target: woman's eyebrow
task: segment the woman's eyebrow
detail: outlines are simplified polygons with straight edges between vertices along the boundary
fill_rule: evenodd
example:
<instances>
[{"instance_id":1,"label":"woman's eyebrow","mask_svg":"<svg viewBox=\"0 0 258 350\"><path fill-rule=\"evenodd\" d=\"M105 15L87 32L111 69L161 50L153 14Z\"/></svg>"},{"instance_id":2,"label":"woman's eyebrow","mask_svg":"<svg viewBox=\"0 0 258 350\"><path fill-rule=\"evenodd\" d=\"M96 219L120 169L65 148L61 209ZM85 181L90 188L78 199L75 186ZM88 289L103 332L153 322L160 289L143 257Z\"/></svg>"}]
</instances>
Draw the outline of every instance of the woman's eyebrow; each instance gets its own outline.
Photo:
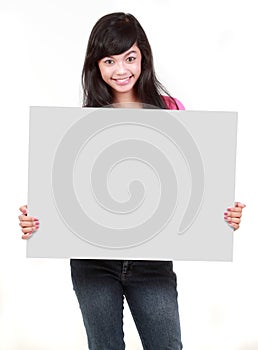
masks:
<instances>
[{"instance_id":1,"label":"woman's eyebrow","mask_svg":"<svg viewBox=\"0 0 258 350\"><path fill-rule=\"evenodd\" d=\"M131 54L136 54L138 53L134 50L132 50L130 51L123 56L125 57ZM115 56L119 56L117 55L109 55L111 56L107 56L105 57L114 58Z\"/></svg>"},{"instance_id":2,"label":"woman's eyebrow","mask_svg":"<svg viewBox=\"0 0 258 350\"><path fill-rule=\"evenodd\" d=\"M126 56L131 55L129 54L136 53L134 54L138 53L134 50L132 50L126 54L124 55Z\"/></svg>"}]
</instances>

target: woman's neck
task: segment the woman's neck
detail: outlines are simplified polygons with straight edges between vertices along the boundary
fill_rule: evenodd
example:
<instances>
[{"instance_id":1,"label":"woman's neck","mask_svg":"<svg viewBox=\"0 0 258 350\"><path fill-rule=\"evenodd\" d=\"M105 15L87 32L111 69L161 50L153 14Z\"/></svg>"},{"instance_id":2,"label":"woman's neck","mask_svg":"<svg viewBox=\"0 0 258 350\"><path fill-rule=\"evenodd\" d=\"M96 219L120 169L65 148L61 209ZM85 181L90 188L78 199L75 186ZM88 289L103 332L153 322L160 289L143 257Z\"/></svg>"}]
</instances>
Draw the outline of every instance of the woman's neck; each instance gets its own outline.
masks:
<instances>
[{"instance_id":1,"label":"woman's neck","mask_svg":"<svg viewBox=\"0 0 258 350\"><path fill-rule=\"evenodd\" d=\"M142 108L142 104L141 103L136 97L133 91L130 91L126 93L116 93L114 97L114 101L113 104L115 107L122 108L120 107L127 108Z\"/></svg>"}]
</instances>

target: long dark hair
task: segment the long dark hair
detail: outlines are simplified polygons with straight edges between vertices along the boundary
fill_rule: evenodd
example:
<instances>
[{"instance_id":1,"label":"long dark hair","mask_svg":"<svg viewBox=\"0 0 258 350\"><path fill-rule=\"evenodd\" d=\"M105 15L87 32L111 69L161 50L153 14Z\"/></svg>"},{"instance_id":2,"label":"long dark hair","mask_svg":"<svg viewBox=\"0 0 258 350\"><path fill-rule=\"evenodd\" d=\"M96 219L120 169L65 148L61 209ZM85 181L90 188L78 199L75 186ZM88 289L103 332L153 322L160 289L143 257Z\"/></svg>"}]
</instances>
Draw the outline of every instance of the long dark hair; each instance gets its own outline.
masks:
<instances>
[{"instance_id":1,"label":"long dark hair","mask_svg":"<svg viewBox=\"0 0 258 350\"><path fill-rule=\"evenodd\" d=\"M98 61L104 57L112 55L118 55L130 49L135 43L140 50L142 55L141 68L141 73L134 87L136 96L139 101L145 104L153 105L159 108L167 109L167 107L163 99L160 94L163 92L173 100L178 109L175 99L173 99L163 85L158 80L155 74L153 63L153 57L150 45L146 35L143 29L137 19L133 15L119 12L106 15L99 19L93 28L89 38L86 54L81 77L83 92L83 107L101 107L113 104L113 98L112 89L103 80L100 73L98 65Z\"/></svg>"}]
</instances>

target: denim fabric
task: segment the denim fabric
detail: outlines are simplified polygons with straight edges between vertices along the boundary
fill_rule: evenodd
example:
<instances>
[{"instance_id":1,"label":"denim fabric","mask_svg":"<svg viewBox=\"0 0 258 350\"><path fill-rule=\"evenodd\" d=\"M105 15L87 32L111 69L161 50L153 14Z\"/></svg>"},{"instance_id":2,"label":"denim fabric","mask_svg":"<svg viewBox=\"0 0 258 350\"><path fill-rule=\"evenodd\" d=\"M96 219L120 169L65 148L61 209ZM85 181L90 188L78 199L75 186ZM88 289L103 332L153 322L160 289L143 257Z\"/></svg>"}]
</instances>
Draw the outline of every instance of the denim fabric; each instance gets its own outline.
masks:
<instances>
[{"instance_id":1,"label":"denim fabric","mask_svg":"<svg viewBox=\"0 0 258 350\"><path fill-rule=\"evenodd\" d=\"M73 286L78 299L88 339L88 346L90 350L125 350L123 327L123 301L125 296L137 328L144 350L182 350L180 326L177 299L177 279L173 269L173 263L169 261L143 261L76 259L71 259L71 271Z\"/></svg>"}]
</instances>

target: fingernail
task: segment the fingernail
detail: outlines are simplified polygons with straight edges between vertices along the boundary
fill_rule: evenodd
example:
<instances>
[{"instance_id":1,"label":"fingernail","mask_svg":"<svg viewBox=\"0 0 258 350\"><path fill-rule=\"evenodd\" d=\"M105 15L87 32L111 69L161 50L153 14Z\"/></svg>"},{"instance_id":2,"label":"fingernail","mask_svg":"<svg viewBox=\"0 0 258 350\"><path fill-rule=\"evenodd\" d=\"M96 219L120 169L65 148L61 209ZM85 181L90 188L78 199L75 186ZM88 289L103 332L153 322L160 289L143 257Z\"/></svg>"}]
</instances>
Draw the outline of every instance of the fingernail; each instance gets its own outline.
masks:
<instances>
[{"instance_id":1,"label":"fingernail","mask_svg":"<svg viewBox=\"0 0 258 350\"><path fill-rule=\"evenodd\" d=\"M227 208L228 211L231 211L231 208Z\"/></svg>"},{"instance_id":2,"label":"fingernail","mask_svg":"<svg viewBox=\"0 0 258 350\"><path fill-rule=\"evenodd\" d=\"M228 213L226 212L224 212L224 215L228 215Z\"/></svg>"}]
</instances>

